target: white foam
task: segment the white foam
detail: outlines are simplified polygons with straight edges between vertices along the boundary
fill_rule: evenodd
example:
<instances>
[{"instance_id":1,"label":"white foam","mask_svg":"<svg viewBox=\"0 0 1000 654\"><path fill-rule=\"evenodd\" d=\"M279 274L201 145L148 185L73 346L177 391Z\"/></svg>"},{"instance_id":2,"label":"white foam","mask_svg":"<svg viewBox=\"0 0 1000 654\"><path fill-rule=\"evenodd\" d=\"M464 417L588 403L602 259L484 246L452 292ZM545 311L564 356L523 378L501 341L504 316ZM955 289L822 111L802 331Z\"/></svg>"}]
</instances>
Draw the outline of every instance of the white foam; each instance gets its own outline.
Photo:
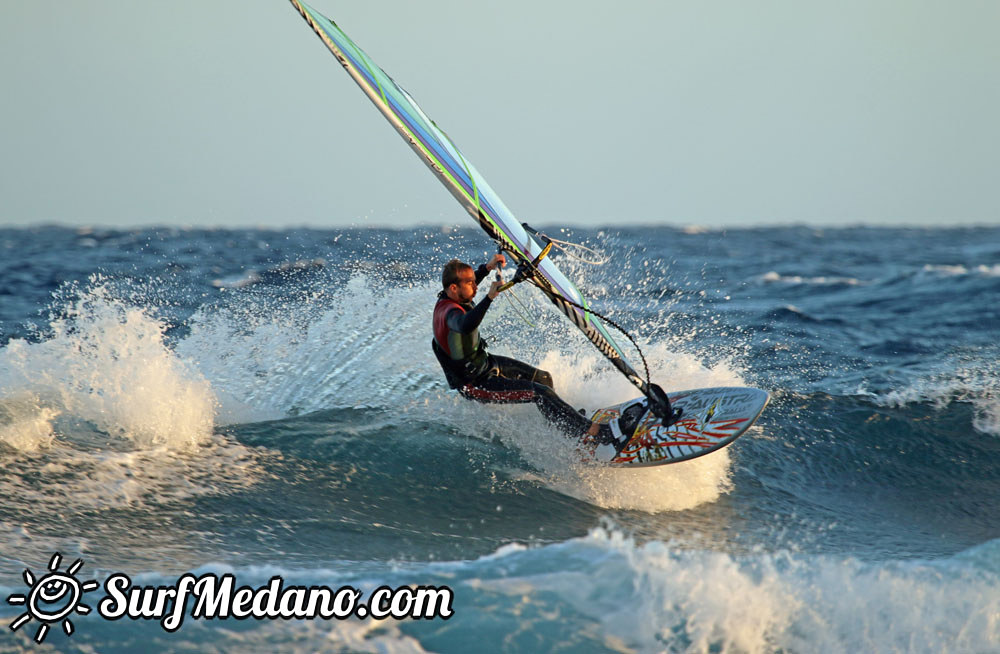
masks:
<instances>
[{"instance_id":1,"label":"white foam","mask_svg":"<svg viewBox=\"0 0 1000 654\"><path fill-rule=\"evenodd\" d=\"M963 265L938 265L926 264L923 268L924 273L931 273L946 277L967 275L970 271Z\"/></svg>"},{"instance_id":2,"label":"white foam","mask_svg":"<svg viewBox=\"0 0 1000 654\"><path fill-rule=\"evenodd\" d=\"M222 436L215 436L210 443L203 443L195 450L177 450L162 446L140 450L118 451L89 443L63 444L57 441L45 451L13 453L5 457L6 474L0 477L0 496L7 498L8 508L31 516L31 520L45 521L47 516L68 516L96 509L136 508L168 502L183 502L195 497L215 494L223 487L228 492L253 485L259 477L259 459L267 453L247 448Z\"/></svg>"},{"instance_id":3,"label":"white foam","mask_svg":"<svg viewBox=\"0 0 1000 654\"><path fill-rule=\"evenodd\" d=\"M693 549L657 541L640 544L612 529L598 528L584 538L524 553L510 552L511 557L546 557L548 573L494 576L485 572L468 584L473 589L537 601L553 594L588 619L595 621L604 640L619 643L623 650L684 652L767 653L778 651L813 652L885 652L996 651L1000 644L1000 600L997 571L971 567L959 558L938 562L864 563L852 558L758 551L742 555ZM593 561L592 565L552 566L556 560ZM548 601L534 613L553 610ZM512 569L514 564L508 560L502 569Z\"/></svg>"},{"instance_id":4,"label":"white foam","mask_svg":"<svg viewBox=\"0 0 1000 654\"><path fill-rule=\"evenodd\" d=\"M438 290L433 283L389 285L378 278L359 273L333 294L316 294L308 307L279 306L247 296L228 310L202 311L191 320L191 333L178 347L178 352L195 361L219 396L224 421L247 420L249 411L273 417L336 408L390 408L404 421L424 421L454 428L486 440L497 438L518 449L534 468L544 470L548 486L600 506L655 511L684 509L714 500L729 489L729 455L725 451L667 468L627 471L580 465L575 442L548 425L533 405L485 405L468 401L447 389L438 364L430 349L430 310ZM496 302L480 328L495 354L516 357L551 372L559 395L574 406L593 410L640 396L635 387L600 356L581 334L577 334L539 293L519 292L519 311L506 302ZM655 379L671 390L716 386L743 385L732 361L723 360L707 368L694 355L677 353L679 343L642 344ZM529 316L538 327L526 327L519 314ZM298 317L307 312L311 317L303 323Z\"/></svg>"},{"instance_id":5,"label":"white foam","mask_svg":"<svg viewBox=\"0 0 1000 654\"><path fill-rule=\"evenodd\" d=\"M0 442L20 451L34 451L50 446L54 438L53 422L60 412L44 405L38 396L33 393L25 392L4 397L0 402Z\"/></svg>"},{"instance_id":6,"label":"white foam","mask_svg":"<svg viewBox=\"0 0 1000 654\"><path fill-rule=\"evenodd\" d=\"M973 426L978 432L995 435L1000 435L1000 396L994 396L990 397L985 397L974 400L975 413L973 419Z\"/></svg>"},{"instance_id":7,"label":"white foam","mask_svg":"<svg viewBox=\"0 0 1000 654\"><path fill-rule=\"evenodd\" d=\"M774 271L769 271L758 278L759 281L770 283L777 283L828 286L829 285L847 285L854 286L861 285L865 283L855 278L849 277L830 277L826 276L806 277L795 275L782 275Z\"/></svg>"},{"instance_id":8,"label":"white foam","mask_svg":"<svg viewBox=\"0 0 1000 654\"><path fill-rule=\"evenodd\" d=\"M974 275L985 277L996 277L1000 276L1000 264L989 265L981 264L970 268L964 265L960 264L949 265L945 264L927 264L922 267L922 272L943 277L952 277Z\"/></svg>"},{"instance_id":9,"label":"white foam","mask_svg":"<svg viewBox=\"0 0 1000 654\"><path fill-rule=\"evenodd\" d=\"M973 428L982 433L996 435L1000 435L1000 392L995 373L990 366L969 368L960 366L948 370L915 380L906 387L883 393L866 393L877 403L883 406L900 407L915 403L928 402L940 409L945 408L950 402L969 402L973 408Z\"/></svg>"},{"instance_id":10,"label":"white foam","mask_svg":"<svg viewBox=\"0 0 1000 654\"><path fill-rule=\"evenodd\" d=\"M212 629L220 639L212 638L211 642L221 651L276 651L309 654L338 653L349 652L377 654L425 654L425 650L417 639L404 634L395 620L354 619L350 620L280 621L267 621L249 630L239 631L219 627L214 628L205 621L205 626Z\"/></svg>"},{"instance_id":11,"label":"white foam","mask_svg":"<svg viewBox=\"0 0 1000 654\"><path fill-rule=\"evenodd\" d=\"M213 385L226 412L221 419L231 422L348 407L403 407L416 403L442 388L440 371L429 349L429 310L435 293L430 286L400 286L384 291L372 287L367 276L357 275L334 295L315 295L316 314L304 325L296 313L315 307L290 307L256 303L251 297L236 311L201 311L191 319L191 334L177 346L178 352L198 361L199 370Z\"/></svg>"},{"instance_id":12,"label":"white foam","mask_svg":"<svg viewBox=\"0 0 1000 654\"><path fill-rule=\"evenodd\" d=\"M576 440L563 435L545 422L533 405L494 407L470 404L468 411L479 415L473 422L494 425L490 434L517 448L531 465L541 471L540 479L550 488L600 507L654 512L683 510L714 501L730 489L730 454L724 450L686 462L645 469L623 469L581 462ZM528 302L529 311L535 308L539 331L525 330L519 320L508 323L519 328L507 333L495 351L527 361L551 373L557 393L573 406L586 408L588 415L597 409L640 397L640 392L572 329L567 337L565 319L546 303L539 307ZM639 342L648 362L652 378L670 392L703 387L744 385L734 361L723 359L710 366L685 350L688 340L696 338L696 334L689 334L652 343L640 336ZM552 349L551 341L562 341L562 349Z\"/></svg>"},{"instance_id":13,"label":"white foam","mask_svg":"<svg viewBox=\"0 0 1000 654\"><path fill-rule=\"evenodd\" d=\"M167 347L164 340L165 324L142 309L115 298L97 279L94 286L59 309L62 314L49 324L50 335L39 343L13 339L0 352L0 396L9 404L12 398L34 397L35 414L15 427L8 425L5 443L44 443L45 422L51 426L56 415L88 422L99 431L129 440L141 447L190 447L208 438L213 428L215 398L209 385L190 365Z\"/></svg>"},{"instance_id":14,"label":"white foam","mask_svg":"<svg viewBox=\"0 0 1000 654\"><path fill-rule=\"evenodd\" d=\"M544 483L555 490L605 508L640 510L650 512L683 510L714 501L731 489L729 451L723 450L685 462L644 469L626 469L582 462L576 441L561 435L544 422L533 406L520 408L504 407L502 416L496 408L482 407L482 412L493 411L492 421L501 427L496 435L517 447L529 462L542 470ZM584 406L591 410L636 398L640 394L624 377L606 365L598 355L569 356L551 350L542 358L541 367L551 372L559 394L574 406ZM709 368L692 355L676 351L675 344L662 343L644 347L652 369L674 390L719 386L739 386L744 385L731 362L723 361Z\"/></svg>"}]
</instances>

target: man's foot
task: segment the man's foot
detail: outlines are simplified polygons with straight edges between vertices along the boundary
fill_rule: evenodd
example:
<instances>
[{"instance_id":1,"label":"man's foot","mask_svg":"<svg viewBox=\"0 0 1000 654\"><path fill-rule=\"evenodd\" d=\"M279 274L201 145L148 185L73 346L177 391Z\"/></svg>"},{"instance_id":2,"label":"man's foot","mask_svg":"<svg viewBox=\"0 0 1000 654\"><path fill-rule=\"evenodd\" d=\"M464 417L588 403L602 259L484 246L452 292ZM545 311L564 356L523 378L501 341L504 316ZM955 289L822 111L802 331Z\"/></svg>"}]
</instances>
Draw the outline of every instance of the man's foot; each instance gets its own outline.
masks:
<instances>
[{"instance_id":1,"label":"man's foot","mask_svg":"<svg viewBox=\"0 0 1000 654\"><path fill-rule=\"evenodd\" d=\"M623 410L621 414L617 419L613 419L610 423L612 431L617 439L622 440L626 443L632 438L642 418L646 412L646 405L641 401L633 404Z\"/></svg>"},{"instance_id":2,"label":"man's foot","mask_svg":"<svg viewBox=\"0 0 1000 654\"><path fill-rule=\"evenodd\" d=\"M595 434L591 434L598 444L594 451L594 458L598 461L608 462L612 461L618 457L631 439L631 435L616 436L610 424L601 424Z\"/></svg>"},{"instance_id":3,"label":"man's foot","mask_svg":"<svg viewBox=\"0 0 1000 654\"><path fill-rule=\"evenodd\" d=\"M646 412L646 406L638 401L624 410L619 418L612 419L608 424L592 423L587 434L596 440L599 445L595 451L595 459L609 461L618 457L621 452L631 440L643 416Z\"/></svg>"},{"instance_id":4,"label":"man's foot","mask_svg":"<svg viewBox=\"0 0 1000 654\"><path fill-rule=\"evenodd\" d=\"M617 444L619 439L613 434L610 424L604 423L592 422L586 433L586 435L591 437L600 444Z\"/></svg>"}]
</instances>

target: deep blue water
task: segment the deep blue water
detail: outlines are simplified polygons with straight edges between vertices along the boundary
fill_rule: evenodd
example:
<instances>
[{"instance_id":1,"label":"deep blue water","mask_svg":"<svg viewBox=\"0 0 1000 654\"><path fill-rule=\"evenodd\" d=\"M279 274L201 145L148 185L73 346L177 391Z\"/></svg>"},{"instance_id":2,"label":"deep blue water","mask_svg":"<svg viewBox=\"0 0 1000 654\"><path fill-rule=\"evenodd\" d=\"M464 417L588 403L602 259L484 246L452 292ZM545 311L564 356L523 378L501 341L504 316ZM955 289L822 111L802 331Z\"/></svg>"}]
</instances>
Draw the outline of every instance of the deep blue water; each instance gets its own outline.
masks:
<instances>
[{"instance_id":1,"label":"deep blue water","mask_svg":"<svg viewBox=\"0 0 1000 654\"><path fill-rule=\"evenodd\" d=\"M595 307L626 327L641 345L655 380L669 390L724 385L757 385L773 395L756 427L727 449L691 462L633 472L580 465L569 441L550 430L533 407L473 405L448 391L429 348L431 312L442 262L454 257L483 262L493 251L478 230L82 230L48 227L0 231L0 598L27 591L22 571L44 572L53 552L83 561L87 580L125 571L146 585L172 584L185 572L232 572L244 585L261 586L273 575L307 586L447 585L456 593L450 620L189 620L172 635L154 621L106 621L94 614L75 617L72 637L55 625L44 643L61 651L686 652L1000 652L1000 229L768 228L725 231L642 227L552 232L612 256L597 268L555 255ZM515 291L523 306L498 301L483 328L495 352L524 358L553 372L558 391L576 406L592 409L634 397L634 391L551 306L524 285ZM32 651L37 622L9 631L21 609L0 601L0 651Z\"/></svg>"}]
</instances>

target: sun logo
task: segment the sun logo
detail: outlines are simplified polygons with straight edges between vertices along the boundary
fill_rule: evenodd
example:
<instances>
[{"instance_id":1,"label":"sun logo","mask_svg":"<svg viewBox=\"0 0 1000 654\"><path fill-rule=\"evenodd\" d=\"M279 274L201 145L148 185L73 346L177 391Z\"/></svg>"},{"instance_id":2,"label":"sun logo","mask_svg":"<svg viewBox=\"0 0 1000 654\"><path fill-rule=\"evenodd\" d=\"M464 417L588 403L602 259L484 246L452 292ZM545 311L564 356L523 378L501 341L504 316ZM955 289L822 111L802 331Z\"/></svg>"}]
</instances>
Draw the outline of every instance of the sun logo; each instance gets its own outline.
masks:
<instances>
[{"instance_id":1,"label":"sun logo","mask_svg":"<svg viewBox=\"0 0 1000 654\"><path fill-rule=\"evenodd\" d=\"M95 580L81 583L74 575L83 566L83 561L78 559L63 573L58 571L61 560L60 553L54 553L48 565L49 572L37 579L29 569L24 570L23 577L30 590L29 595L18 594L10 595L6 600L11 606L26 606L26 611L15 619L10 626L11 631L15 631L35 618L40 623L34 639L38 644L43 642L51 625L61 621L65 633L69 636L74 632L74 626L68 617L75 612L85 616L91 611L90 607L81 603L83 593L99 588L99 583Z\"/></svg>"}]
</instances>

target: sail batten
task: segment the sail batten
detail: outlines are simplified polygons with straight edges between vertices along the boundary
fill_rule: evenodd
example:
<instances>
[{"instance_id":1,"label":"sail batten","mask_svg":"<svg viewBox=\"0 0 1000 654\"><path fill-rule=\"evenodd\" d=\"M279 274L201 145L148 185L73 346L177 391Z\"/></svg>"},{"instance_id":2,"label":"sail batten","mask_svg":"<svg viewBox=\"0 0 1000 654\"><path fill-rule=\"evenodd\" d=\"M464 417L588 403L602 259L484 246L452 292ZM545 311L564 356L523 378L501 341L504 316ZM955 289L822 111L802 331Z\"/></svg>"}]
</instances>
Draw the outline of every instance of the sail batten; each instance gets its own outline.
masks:
<instances>
[{"instance_id":1,"label":"sail batten","mask_svg":"<svg viewBox=\"0 0 1000 654\"><path fill-rule=\"evenodd\" d=\"M299 0L289 0L373 103L417 154L484 230L520 263L533 260L544 248L522 225L453 142L420 108L410 95L388 75L332 21ZM532 281L588 338L630 381L646 393L648 384L635 371L620 348L601 323L594 319L582 294L551 260L546 258L539 263Z\"/></svg>"}]
</instances>

